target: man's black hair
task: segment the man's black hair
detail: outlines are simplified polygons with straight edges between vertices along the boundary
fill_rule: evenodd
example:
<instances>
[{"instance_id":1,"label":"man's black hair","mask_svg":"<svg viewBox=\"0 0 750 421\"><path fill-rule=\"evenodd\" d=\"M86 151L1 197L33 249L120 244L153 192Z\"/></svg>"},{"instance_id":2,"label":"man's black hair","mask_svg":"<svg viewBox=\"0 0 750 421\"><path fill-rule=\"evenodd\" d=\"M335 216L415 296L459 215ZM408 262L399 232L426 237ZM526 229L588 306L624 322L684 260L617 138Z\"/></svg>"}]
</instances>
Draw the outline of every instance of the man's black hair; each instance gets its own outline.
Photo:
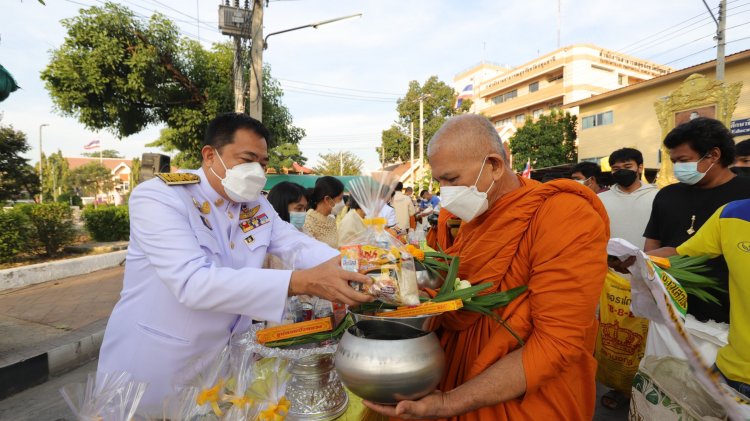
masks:
<instances>
[{"instance_id":1,"label":"man's black hair","mask_svg":"<svg viewBox=\"0 0 750 421\"><path fill-rule=\"evenodd\" d=\"M673 149L683 144L688 144L690 148L696 152L702 157L706 156L712 148L718 148L721 153L720 163L723 167L727 167L733 163L735 158L735 146L732 133L719 121L714 119L703 117L698 117L688 122L681 124L669 132L665 138L663 144L669 149Z\"/></svg>"},{"instance_id":2,"label":"man's black hair","mask_svg":"<svg viewBox=\"0 0 750 421\"><path fill-rule=\"evenodd\" d=\"M396 183L394 191L402 191L403 189L403 183L401 182L397 182L397 185Z\"/></svg>"},{"instance_id":3,"label":"man's black hair","mask_svg":"<svg viewBox=\"0 0 750 421\"><path fill-rule=\"evenodd\" d=\"M600 180L602 172L599 164L592 162L580 162L573 167L571 171L571 175L574 173L579 172L587 179L592 177L596 180L597 184Z\"/></svg>"},{"instance_id":4,"label":"man's black hair","mask_svg":"<svg viewBox=\"0 0 750 421\"><path fill-rule=\"evenodd\" d=\"M425 193L428 193L428 190L424 189L426 190L422 190L419 195L419 197L422 197L423 198Z\"/></svg>"},{"instance_id":5,"label":"man's black hair","mask_svg":"<svg viewBox=\"0 0 750 421\"><path fill-rule=\"evenodd\" d=\"M736 156L750 156L750 139L747 139L736 144L735 147Z\"/></svg>"},{"instance_id":6,"label":"man's black hair","mask_svg":"<svg viewBox=\"0 0 750 421\"><path fill-rule=\"evenodd\" d=\"M208 123L203 141L203 146L212 146L214 149L219 150L228 144L233 143L236 131L242 129L249 130L261 137L265 139L269 151L273 146L271 135L268 129L259 121L246 114L231 112L220 114Z\"/></svg>"},{"instance_id":7,"label":"man's black hair","mask_svg":"<svg viewBox=\"0 0 750 421\"><path fill-rule=\"evenodd\" d=\"M621 148L611 153L608 160L610 166L611 166L617 163L622 163L633 160L637 165L643 165L643 157L642 153L638 150L633 148Z\"/></svg>"}]
</instances>

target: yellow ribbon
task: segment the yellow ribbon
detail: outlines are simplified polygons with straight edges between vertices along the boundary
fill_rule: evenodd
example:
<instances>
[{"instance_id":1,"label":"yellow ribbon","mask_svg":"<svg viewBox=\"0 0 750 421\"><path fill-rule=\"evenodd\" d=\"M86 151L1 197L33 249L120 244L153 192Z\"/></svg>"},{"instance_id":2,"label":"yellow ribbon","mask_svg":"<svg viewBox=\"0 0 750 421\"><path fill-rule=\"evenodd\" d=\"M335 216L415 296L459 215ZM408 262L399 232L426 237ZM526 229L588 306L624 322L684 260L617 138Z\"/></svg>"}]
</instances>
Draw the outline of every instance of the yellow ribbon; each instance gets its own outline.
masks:
<instances>
[{"instance_id":1,"label":"yellow ribbon","mask_svg":"<svg viewBox=\"0 0 750 421\"><path fill-rule=\"evenodd\" d=\"M265 410L260 413L259 418L260 421L281 421L285 420L287 414L290 408L291 402L282 396L278 403L279 404L271 405Z\"/></svg>"},{"instance_id":2,"label":"yellow ribbon","mask_svg":"<svg viewBox=\"0 0 750 421\"><path fill-rule=\"evenodd\" d=\"M229 402L238 407L243 408L252 404L253 400L247 396L241 395L224 395L222 399L226 402Z\"/></svg>"},{"instance_id":3,"label":"yellow ribbon","mask_svg":"<svg viewBox=\"0 0 750 421\"><path fill-rule=\"evenodd\" d=\"M385 226L387 222L386 218L380 217L376 218L367 218L363 220L364 224L367 225L380 225Z\"/></svg>"},{"instance_id":4,"label":"yellow ribbon","mask_svg":"<svg viewBox=\"0 0 750 421\"><path fill-rule=\"evenodd\" d=\"M219 394L222 389L224 384L224 380L222 378L216 385L210 388L204 389L199 393L196 399L197 404L201 406L205 405L206 403L210 403L214 413L218 416L222 416L224 414L219 407L218 403L220 398Z\"/></svg>"}]
</instances>

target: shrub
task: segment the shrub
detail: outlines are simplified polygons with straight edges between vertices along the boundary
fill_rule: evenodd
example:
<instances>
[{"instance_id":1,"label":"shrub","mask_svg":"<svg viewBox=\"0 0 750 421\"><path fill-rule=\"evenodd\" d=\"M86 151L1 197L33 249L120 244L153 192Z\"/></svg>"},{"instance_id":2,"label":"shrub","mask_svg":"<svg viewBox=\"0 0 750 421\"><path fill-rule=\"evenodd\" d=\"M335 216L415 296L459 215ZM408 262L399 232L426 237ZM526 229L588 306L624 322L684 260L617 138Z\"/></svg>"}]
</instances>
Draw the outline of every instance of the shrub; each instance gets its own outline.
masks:
<instances>
[{"instance_id":1,"label":"shrub","mask_svg":"<svg viewBox=\"0 0 750 421\"><path fill-rule=\"evenodd\" d=\"M29 221L26 215L15 207L10 209L0 209L0 262L7 262L11 261L21 252L27 250L29 243Z\"/></svg>"},{"instance_id":2,"label":"shrub","mask_svg":"<svg viewBox=\"0 0 750 421\"><path fill-rule=\"evenodd\" d=\"M57 202L62 203L66 203L72 206L82 206L82 200L80 196L75 195L71 193L63 193L57 197Z\"/></svg>"},{"instance_id":3,"label":"shrub","mask_svg":"<svg viewBox=\"0 0 750 421\"><path fill-rule=\"evenodd\" d=\"M30 224L29 234L32 245L43 247L47 256L54 256L65 246L73 242L75 238L75 231L72 219L72 213L69 205L60 203L44 203L42 204L27 204L18 206L18 209L27 216Z\"/></svg>"},{"instance_id":4,"label":"shrub","mask_svg":"<svg viewBox=\"0 0 750 421\"><path fill-rule=\"evenodd\" d=\"M129 214L127 206L101 206L97 207L89 206L83 210L83 217L86 228L92 237L97 241L108 241L129 240Z\"/></svg>"}]
</instances>

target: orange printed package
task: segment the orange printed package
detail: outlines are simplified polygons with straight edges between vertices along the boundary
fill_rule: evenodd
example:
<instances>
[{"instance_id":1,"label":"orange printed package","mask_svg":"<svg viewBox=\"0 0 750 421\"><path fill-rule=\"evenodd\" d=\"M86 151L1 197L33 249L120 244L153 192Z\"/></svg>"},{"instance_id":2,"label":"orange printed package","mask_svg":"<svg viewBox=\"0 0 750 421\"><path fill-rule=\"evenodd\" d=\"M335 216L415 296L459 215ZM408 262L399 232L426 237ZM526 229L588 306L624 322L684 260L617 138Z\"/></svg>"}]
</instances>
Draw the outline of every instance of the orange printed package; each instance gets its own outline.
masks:
<instances>
[{"instance_id":1,"label":"orange printed package","mask_svg":"<svg viewBox=\"0 0 750 421\"><path fill-rule=\"evenodd\" d=\"M305 335L333 330L333 325L330 317L316 319L303 322L276 326L269 328L260 330L256 333L257 341L261 344L280 340L293 338Z\"/></svg>"}]
</instances>

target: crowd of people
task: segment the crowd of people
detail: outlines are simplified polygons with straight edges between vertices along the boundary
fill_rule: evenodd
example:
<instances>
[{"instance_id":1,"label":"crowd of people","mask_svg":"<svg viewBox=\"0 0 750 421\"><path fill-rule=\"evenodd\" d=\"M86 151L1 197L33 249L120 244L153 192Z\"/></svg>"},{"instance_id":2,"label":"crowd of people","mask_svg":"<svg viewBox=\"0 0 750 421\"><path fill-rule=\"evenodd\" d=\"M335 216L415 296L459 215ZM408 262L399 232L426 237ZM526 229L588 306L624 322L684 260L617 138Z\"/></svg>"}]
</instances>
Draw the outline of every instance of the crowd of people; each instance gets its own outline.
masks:
<instances>
[{"instance_id":1,"label":"crowd of people","mask_svg":"<svg viewBox=\"0 0 750 421\"><path fill-rule=\"evenodd\" d=\"M429 142L427 156L441 196L425 189L415 198L413 188L397 183L379 216L395 236L424 235L430 245L460 258L459 279L494 284L489 292L527 286L525 292L497 314L505 323L475 313L459 311L443 314L437 334L446 353L446 373L436 391L416 401L405 400L392 407L364 401L370 409L391 417L484 420L592 419L596 400L594 346L597 335L597 306L610 263L606 247L610 238L620 237L652 254L706 254L712 256L712 273L728 291L718 306L690 300L688 311L697 319L730 323L729 344L719 354L715 367L732 387L745 392L750 384L747 281L750 246L750 177L737 176L750 162L747 141L736 145L730 132L718 121L700 117L676 128L663 140L680 182L659 190L645 180L642 153L632 148L621 148L609 156L612 184L608 186L597 163L579 163L569 178L542 183L515 174L493 124L483 116L467 114L449 118ZM279 183L263 198L270 133L260 122L242 114L218 115L209 126L204 140L202 168L184 173L173 183L156 179L140 184L130 197L131 236L121 297L112 314L102 345L99 370L105 372L124 370L152 384L142 402L151 410L175 387L198 357L212 358L234 333L244 331L252 320L283 321L287 297L309 294L347 306L373 300L351 289L349 282L371 283L368 277L339 268L338 248L365 229L365 211L345 193L345 187L336 177L320 177L311 190L291 182ZM292 269L269 264L268 255L281 255L293 249L302 251L293 255Z\"/></svg>"}]
</instances>

